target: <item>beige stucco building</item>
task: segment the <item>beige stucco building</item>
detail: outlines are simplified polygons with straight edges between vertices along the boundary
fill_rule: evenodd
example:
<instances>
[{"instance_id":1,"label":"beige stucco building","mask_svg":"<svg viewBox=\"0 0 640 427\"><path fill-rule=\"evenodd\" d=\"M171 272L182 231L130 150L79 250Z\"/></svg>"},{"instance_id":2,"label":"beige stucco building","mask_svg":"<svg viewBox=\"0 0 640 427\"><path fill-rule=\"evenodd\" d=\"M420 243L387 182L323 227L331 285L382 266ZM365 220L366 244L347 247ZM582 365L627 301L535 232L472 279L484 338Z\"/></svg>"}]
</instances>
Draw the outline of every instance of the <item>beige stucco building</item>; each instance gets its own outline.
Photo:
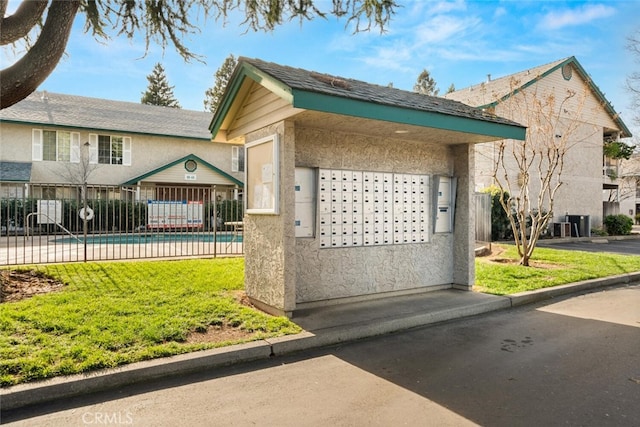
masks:
<instances>
[{"instance_id":1,"label":"beige stucco building","mask_svg":"<svg viewBox=\"0 0 640 427\"><path fill-rule=\"evenodd\" d=\"M41 196L36 194L28 195L30 184L38 184L38 191L43 191L43 185L51 184L52 192L64 192L63 185L79 185L85 183L110 187L129 186L136 189L138 198L156 198L152 195L159 187L207 187L216 186L223 197L233 197L241 193L243 176L243 152L240 146L212 142L208 126L213 114L202 112L37 91L16 105L0 111L0 196L7 197ZM47 194L49 198L64 197L60 194Z\"/></svg>"},{"instance_id":2,"label":"beige stucco building","mask_svg":"<svg viewBox=\"0 0 640 427\"><path fill-rule=\"evenodd\" d=\"M288 315L301 308L334 302L448 288L470 289L474 281L474 217L471 206L474 189L474 144L505 138L524 139L525 130L522 126L457 102L241 57L210 127L216 141L244 144L246 160L245 213L244 221L245 285L248 296L259 306L271 312Z\"/></svg>"},{"instance_id":3,"label":"beige stucco building","mask_svg":"<svg viewBox=\"0 0 640 427\"><path fill-rule=\"evenodd\" d=\"M590 233L592 227L602 227L604 203L611 191L617 192L619 184L615 175L609 172L614 162L603 157L603 145L605 141L617 141L631 136L629 129L575 57L570 57L514 74L495 79L488 78L485 82L447 94L446 98L459 101L516 121L527 126L527 145L540 147L556 145L566 149L563 164L552 175L552 186L561 181L553 202L553 222L565 222L568 214L572 218L588 218L588 223L581 232ZM498 159L499 146L503 141L475 145L476 167L475 176L476 190L480 191L496 183L493 177ZM504 166L497 169L502 182L506 182L505 171L511 184L510 189L513 196L521 190L522 170L516 161L526 159L521 155L515 156L508 154L505 158ZM529 169L531 173L530 193L535 204L532 208L550 209L548 198L537 204L537 196L540 192L538 165L539 155ZM523 144L519 141L507 141L507 153ZM542 159L541 169L546 172L546 160Z\"/></svg>"}]
</instances>

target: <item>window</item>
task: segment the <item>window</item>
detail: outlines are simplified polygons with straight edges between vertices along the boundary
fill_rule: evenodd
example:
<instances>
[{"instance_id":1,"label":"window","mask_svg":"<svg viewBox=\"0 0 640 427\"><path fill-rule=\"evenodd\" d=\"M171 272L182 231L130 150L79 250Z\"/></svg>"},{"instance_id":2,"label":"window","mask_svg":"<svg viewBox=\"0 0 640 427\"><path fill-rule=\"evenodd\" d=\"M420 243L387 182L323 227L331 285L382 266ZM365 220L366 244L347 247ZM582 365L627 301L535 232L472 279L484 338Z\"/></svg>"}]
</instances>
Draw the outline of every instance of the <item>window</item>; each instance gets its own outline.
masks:
<instances>
[{"instance_id":1,"label":"window","mask_svg":"<svg viewBox=\"0 0 640 427\"><path fill-rule=\"evenodd\" d=\"M80 134L76 132L60 131L34 129L32 133L32 161L52 161L78 163L79 159Z\"/></svg>"},{"instance_id":2,"label":"window","mask_svg":"<svg viewBox=\"0 0 640 427\"><path fill-rule=\"evenodd\" d=\"M239 147L235 146L237 147L232 147L232 172L244 172L244 147Z\"/></svg>"},{"instance_id":3,"label":"window","mask_svg":"<svg viewBox=\"0 0 640 427\"><path fill-rule=\"evenodd\" d=\"M108 164L115 165L131 165L131 137L105 135L89 134L90 154L90 163Z\"/></svg>"}]
</instances>

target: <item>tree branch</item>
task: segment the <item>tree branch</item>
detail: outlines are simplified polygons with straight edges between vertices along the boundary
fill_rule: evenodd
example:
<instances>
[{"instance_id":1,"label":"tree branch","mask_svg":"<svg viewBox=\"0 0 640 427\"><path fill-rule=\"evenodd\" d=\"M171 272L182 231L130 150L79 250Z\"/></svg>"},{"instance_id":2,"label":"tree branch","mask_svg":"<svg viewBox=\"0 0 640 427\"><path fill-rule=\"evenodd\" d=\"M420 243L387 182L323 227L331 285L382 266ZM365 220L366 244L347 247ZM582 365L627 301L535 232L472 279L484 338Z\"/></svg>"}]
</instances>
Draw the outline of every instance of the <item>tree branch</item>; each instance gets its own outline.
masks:
<instances>
[{"instance_id":1,"label":"tree branch","mask_svg":"<svg viewBox=\"0 0 640 427\"><path fill-rule=\"evenodd\" d=\"M0 44L5 45L15 42L28 35L32 28L36 26L40 20L48 4L48 1L23 1L13 15L2 17L0 36ZM6 2L3 2L5 6L6 8Z\"/></svg>"},{"instance_id":2,"label":"tree branch","mask_svg":"<svg viewBox=\"0 0 640 427\"><path fill-rule=\"evenodd\" d=\"M12 66L0 71L0 109L6 108L25 98L37 88L50 74L54 70L65 50L75 16L80 5L79 1L54 0L50 5L46 20L41 33L33 47L17 62Z\"/></svg>"}]
</instances>

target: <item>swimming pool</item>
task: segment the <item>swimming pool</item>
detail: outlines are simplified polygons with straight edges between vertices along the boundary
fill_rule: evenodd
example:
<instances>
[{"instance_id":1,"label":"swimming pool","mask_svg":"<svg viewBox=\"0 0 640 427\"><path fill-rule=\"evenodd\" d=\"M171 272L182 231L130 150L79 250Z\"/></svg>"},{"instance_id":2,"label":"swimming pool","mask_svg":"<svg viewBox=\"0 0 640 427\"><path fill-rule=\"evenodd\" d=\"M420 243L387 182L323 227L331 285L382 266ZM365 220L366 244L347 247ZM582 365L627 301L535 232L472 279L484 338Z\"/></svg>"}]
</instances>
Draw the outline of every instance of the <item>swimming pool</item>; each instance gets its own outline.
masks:
<instances>
[{"instance_id":1,"label":"swimming pool","mask_svg":"<svg viewBox=\"0 0 640 427\"><path fill-rule=\"evenodd\" d=\"M211 233L160 233L130 234L96 235L87 236L86 241L87 244L142 244L165 243L188 243L192 242L203 243L226 243L235 242L242 243L242 236L237 234L221 233L215 234ZM62 243L84 243L84 236L78 236L78 239L71 237L67 237L56 239L53 242Z\"/></svg>"}]
</instances>

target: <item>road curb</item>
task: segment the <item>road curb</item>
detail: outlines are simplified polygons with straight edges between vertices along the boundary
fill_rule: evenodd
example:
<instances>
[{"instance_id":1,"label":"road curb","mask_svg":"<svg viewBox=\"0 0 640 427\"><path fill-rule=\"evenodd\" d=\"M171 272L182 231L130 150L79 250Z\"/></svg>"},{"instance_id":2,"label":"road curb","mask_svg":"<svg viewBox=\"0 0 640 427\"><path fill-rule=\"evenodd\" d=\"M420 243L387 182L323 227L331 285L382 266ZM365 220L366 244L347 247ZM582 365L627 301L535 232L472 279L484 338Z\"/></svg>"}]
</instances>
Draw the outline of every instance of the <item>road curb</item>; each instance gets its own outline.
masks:
<instances>
[{"instance_id":1,"label":"road curb","mask_svg":"<svg viewBox=\"0 0 640 427\"><path fill-rule=\"evenodd\" d=\"M0 398L3 411L53 401L104 390L113 389L131 384L173 375L182 374L254 360L268 358L271 354L271 347L266 341L262 340L249 343L156 359L124 365L120 367L104 369L84 374L73 375L11 386L0 390Z\"/></svg>"},{"instance_id":2,"label":"road curb","mask_svg":"<svg viewBox=\"0 0 640 427\"><path fill-rule=\"evenodd\" d=\"M584 291L608 286L612 286L624 284L628 284L634 281L640 281L640 272L631 273L603 278L593 279L573 283L565 285L561 285L537 290L518 293L507 296L511 302L511 306L515 307L542 301L556 297Z\"/></svg>"}]
</instances>

